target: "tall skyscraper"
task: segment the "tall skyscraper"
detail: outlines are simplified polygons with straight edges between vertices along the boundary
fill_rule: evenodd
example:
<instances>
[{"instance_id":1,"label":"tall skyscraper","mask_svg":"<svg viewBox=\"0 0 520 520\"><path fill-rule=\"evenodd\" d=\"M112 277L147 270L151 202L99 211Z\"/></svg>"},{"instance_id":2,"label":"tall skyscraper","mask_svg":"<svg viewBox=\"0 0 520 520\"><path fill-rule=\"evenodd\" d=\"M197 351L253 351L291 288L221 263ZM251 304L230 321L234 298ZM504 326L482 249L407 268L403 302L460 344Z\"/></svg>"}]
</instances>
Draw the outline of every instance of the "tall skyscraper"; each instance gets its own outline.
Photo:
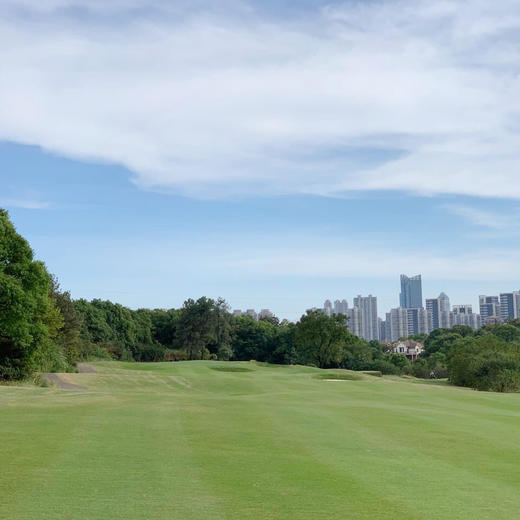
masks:
<instances>
[{"instance_id":1,"label":"tall skyscraper","mask_svg":"<svg viewBox=\"0 0 520 520\"><path fill-rule=\"evenodd\" d=\"M404 338L408 336L408 313L407 309L399 307L401 308L392 309L389 313L386 313L385 332L385 337L386 341L394 342L399 340L400 338Z\"/></svg>"},{"instance_id":2,"label":"tall skyscraper","mask_svg":"<svg viewBox=\"0 0 520 520\"><path fill-rule=\"evenodd\" d=\"M347 324L349 331L356 336L360 337L362 336L361 321L361 313L358 307L355 306L351 309L347 309L346 314L348 319Z\"/></svg>"},{"instance_id":3,"label":"tall skyscraper","mask_svg":"<svg viewBox=\"0 0 520 520\"><path fill-rule=\"evenodd\" d=\"M379 339L379 330L377 318L378 318L377 309L377 298L371 295L367 297L363 297L359 295L358 297L354 298L354 306L359 308L361 317L361 337L368 341Z\"/></svg>"},{"instance_id":4,"label":"tall skyscraper","mask_svg":"<svg viewBox=\"0 0 520 520\"><path fill-rule=\"evenodd\" d=\"M323 311L326 315L330 317L333 313L333 311L332 304L330 300L326 300L324 303Z\"/></svg>"},{"instance_id":5,"label":"tall skyscraper","mask_svg":"<svg viewBox=\"0 0 520 520\"><path fill-rule=\"evenodd\" d=\"M520 292L514 291L510 293L504 293L500 294L500 305L501 317L503 321L520 317Z\"/></svg>"},{"instance_id":6,"label":"tall skyscraper","mask_svg":"<svg viewBox=\"0 0 520 520\"><path fill-rule=\"evenodd\" d=\"M426 301L426 310L428 311L429 327L430 331L441 328L450 328L452 325L452 313L450 310L450 305L448 296L444 293L441 293L438 298L428 299Z\"/></svg>"},{"instance_id":7,"label":"tall skyscraper","mask_svg":"<svg viewBox=\"0 0 520 520\"><path fill-rule=\"evenodd\" d=\"M334 314L342 314L346 315L347 309L348 311L348 303L346 299L342 299L344 300L335 300L334 303Z\"/></svg>"},{"instance_id":8,"label":"tall skyscraper","mask_svg":"<svg viewBox=\"0 0 520 520\"><path fill-rule=\"evenodd\" d=\"M442 292L441 292L438 298L440 302L440 312L448 312L451 310L450 305L450 300L446 293Z\"/></svg>"},{"instance_id":9,"label":"tall skyscraper","mask_svg":"<svg viewBox=\"0 0 520 520\"><path fill-rule=\"evenodd\" d=\"M405 275L401 275L400 307L405 308L423 308L422 293L422 282L421 275L418 275L411 277Z\"/></svg>"},{"instance_id":10,"label":"tall skyscraper","mask_svg":"<svg viewBox=\"0 0 520 520\"><path fill-rule=\"evenodd\" d=\"M498 296L493 296L479 295L479 310L481 317L482 323L483 325L490 322L498 322L501 318L500 305L500 301Z\"/></svg>"},{"instance_id":11,"label":"tall skyscraper","mask_svg":"<svg viewBox=\"0 0 520 520\"><path fill-rule=\"evenodd\" d=\"M423 308L415 308L413 309L406 309L407 312L408 336L424 333L428 333L430 332L428 311Z\"/></svg>"},{"instance_id":12,"label":"tall skyscraper","mask_svg":"<svg viewBox=\"0 0 520 520\"><path fill-rule=\"evenodd\" d=\"M466 315L473 314L472 305L470 304L466 304L462 305L454 305L453 308L453 313L456 314L464 314Z\"/></svg>"},{"instance_id":13,"label":"tall skyscraper","mask_svg":"<svg viewBox=\"0 0 520 520\"><path fill-rule=\"evenodd\" d=\"M426 309L428 313L429 321L430 321L429 326L430 330L435 330L442 327L440 327L441 306L441 303L439 298L434 298L430 299L426 299Z\"/></svg>"}]
</instances>

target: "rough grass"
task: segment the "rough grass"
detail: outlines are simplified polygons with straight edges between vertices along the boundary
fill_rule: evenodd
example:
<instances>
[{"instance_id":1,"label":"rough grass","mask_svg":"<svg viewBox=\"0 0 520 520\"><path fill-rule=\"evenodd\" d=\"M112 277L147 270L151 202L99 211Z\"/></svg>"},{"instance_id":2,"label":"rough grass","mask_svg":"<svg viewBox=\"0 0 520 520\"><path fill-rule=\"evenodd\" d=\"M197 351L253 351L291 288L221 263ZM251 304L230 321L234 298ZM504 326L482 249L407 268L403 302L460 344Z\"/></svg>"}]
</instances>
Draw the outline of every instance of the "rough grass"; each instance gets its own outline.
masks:
<instances>
[{"instance_id":1,"label":"rough grass","mask_svg":"<svg viewBox=\"0 0 520 520\"><path fill-rule=\"evenodd\" d=\"M331 385L313 376L342 373L306 367L274 367L255 364L253 372L212 370L207 367L250 368L250 363L185 362L149 364L102 362L95 364L96 373L65 374L62 378L87 390L74 391L25 385L0 387L0 518L7 520L42 520L301 519L518 519L520 475L520 395L486 393L389 377L367 377Z\"/></svg>"}]
</instances>

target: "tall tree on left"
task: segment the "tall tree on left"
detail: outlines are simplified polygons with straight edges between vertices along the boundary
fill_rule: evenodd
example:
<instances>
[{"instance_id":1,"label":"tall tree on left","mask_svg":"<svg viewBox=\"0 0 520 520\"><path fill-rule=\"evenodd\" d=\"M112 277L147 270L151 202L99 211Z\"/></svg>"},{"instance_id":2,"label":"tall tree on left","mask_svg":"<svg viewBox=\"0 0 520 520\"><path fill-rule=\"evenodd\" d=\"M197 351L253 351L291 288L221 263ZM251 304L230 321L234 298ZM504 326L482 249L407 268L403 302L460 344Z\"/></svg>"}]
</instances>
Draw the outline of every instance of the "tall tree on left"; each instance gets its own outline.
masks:
<instances>
[{"instance_id":1,"label":"tall tree on left","mask_svg":"<svg viewBox=\"0 0 520 520\"><path fill-rule=\"evenodd\" d=\"M43 263L34 260L32 250L26 240L17 233L5 210L0 209L0 379L22 379L30 375L35 369L35 353L40 346L49 342L49 337L52 333L55 310L50 297L51 280Z\"/></svg>"}]
</instances>

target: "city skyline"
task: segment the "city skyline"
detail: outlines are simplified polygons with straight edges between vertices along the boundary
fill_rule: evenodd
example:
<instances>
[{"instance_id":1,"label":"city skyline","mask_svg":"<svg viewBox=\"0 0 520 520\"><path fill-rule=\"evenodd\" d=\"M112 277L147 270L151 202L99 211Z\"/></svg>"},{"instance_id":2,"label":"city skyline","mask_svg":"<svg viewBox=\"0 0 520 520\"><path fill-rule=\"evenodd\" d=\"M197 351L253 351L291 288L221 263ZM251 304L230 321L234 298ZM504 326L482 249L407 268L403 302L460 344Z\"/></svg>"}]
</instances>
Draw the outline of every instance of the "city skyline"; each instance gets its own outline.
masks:
<instances>
[{"instance_id":1,"label":"city skyline","mask_svg":"<svg viewBox=\"0 0 520 520\"><path fill-rule=\"evenodd\" d=\"M451 303L448 295L443 291L435 298L422 299L422 275L409 276L400 274L401 290L399 297L399 306L389 309L383 320L378 314L377 296L370 295L366 297L359 295L353 298L351 308L347 299L335 300L326 299L321 309L315 307L310 310L320 310L329 316L333 314L344 314L347 318L350 332L368 341L375 340L395 342L401 338L430 332L438 328L450 328L456 325L466 325L476 330L486 324L503 322L509 319L520 318L520 290L513 290L495 295L478 295L479 304L476 309L471 303Z\"/></svg>"}]
</instances>

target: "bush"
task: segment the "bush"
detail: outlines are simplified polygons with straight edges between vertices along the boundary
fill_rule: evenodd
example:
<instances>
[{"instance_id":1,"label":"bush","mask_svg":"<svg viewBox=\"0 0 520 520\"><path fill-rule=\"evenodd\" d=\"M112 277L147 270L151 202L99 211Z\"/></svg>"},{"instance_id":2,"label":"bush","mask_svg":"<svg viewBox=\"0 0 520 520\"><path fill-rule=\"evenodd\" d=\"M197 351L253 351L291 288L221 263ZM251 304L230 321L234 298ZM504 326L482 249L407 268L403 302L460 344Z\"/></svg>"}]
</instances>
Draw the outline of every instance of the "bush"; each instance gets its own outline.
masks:
<instances>
[{"instance_id":1,"label":"bush","mask_svg":"<svg viewBox=\"0 0 520 520\"><path fill-rule=\"evenodd\" d=\"M378 359L371 363L370 369L381 372L382 374L389 375L399 375L401 372L401 370L391 362L384 359Z\"/></svg>"},{"instance_id":2,"label":"bush","mask_svg":"<svg viewBox=\"0 0 520 520\"><path fill-rule=\"evenodd\" d=\"M51 342L46 342L46 344L36 349L34 357L34 366L36 370L43 372L72 372L72 366L68 364L65 354L58 344Z\"/></svg>"},{"instance_id":3,"label":"bush","mask_svg":"<svg viewBox=\"0 0 520 520\"><path fill-rule=\"evenodd\" d=\"M187 352L183 349L168 349L165 351L165 355L164 360L167 361L171 362L182 361L188 360L188 356Z\"/></svg>"},{"instance_id":4,"label":"bush","mask_svg":"<svg viewBox=\"0 0 520 520\"><path fill-rule=\"evenodd\" d=\"M104 348L94 343L84 341L81 344L79 351L78 359L81 361L86 361L99 359L110 360L114 359L112 355Z\"/></svg>"},{"instance_id":5,"label":"bush","mask_svg":"<svg viewBox=\"0 0 520 520\"><path fill-rule=\"evenodd\" d=\"M448 358L448 369L450 380L456 385L469 387L480 390L486 390L504 392L520 391L520 345L506 342L498 337L489 335L479 337L467 338L454 347Z\"/></svg>"},{"instance_id":6,"label":"bush","mask_svg":"<svg viewBox=\"0 0 520 520\"><path fill-rule=\"evenodd\" d=\"M426 360L422 358L418 358L420 359L416 359L412 365L412 375L417 378L429 378L429 373L430 375L431 370Z\"/></svg>"},{"instance_id":7,"label":"bush","mask_svg":"<svg viewBox=\"0 0 520 520\"><path fill-rule=\"evenodd\" d=\"M157 362L164 361L166 353L166 349L162 345L156 344L149 345L139 345L134 349L133 358L135 361L146 362Z\"/></svg>"}]
</instances>

